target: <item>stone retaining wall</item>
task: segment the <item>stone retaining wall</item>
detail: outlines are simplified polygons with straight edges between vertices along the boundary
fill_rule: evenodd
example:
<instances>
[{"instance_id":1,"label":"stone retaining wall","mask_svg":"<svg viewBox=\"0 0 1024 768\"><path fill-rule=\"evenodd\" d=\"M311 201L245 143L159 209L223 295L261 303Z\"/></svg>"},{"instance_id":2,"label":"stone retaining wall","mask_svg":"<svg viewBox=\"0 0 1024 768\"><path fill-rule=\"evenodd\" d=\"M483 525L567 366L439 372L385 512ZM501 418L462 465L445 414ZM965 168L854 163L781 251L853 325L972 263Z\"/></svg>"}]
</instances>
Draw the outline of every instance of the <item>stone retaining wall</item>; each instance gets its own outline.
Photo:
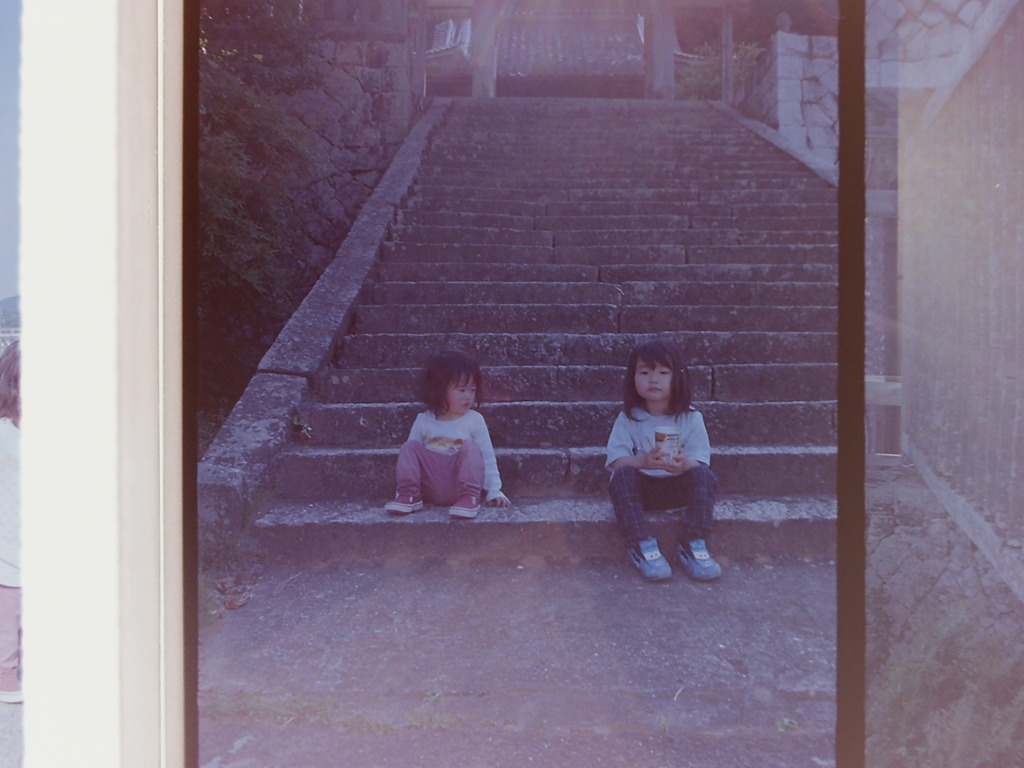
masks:
<instances>
[{"instance_id":1,"label":"stone retaining wall","mask_svg":"<svg viewBox=\"0 0 1024 768\"><path fill-rule=\"evenodd\" d=\"M791 143L829 166L837 167L838 137L838 51L836 37L799 35L780 31L774 35L767 49L759 58L750 77L739 87L735 101L742 113L775 129Z\"/></svg>"},{"instance_id":2,"label":"stone retaining wall","mask_svg":"<svg viewBox=\"0 0 1024 768\"><path fill-rule=\"evenodd\" d=\"M295 204L303 210L308 249L295 257L317 274L330 262L356 217L386 169L422 106L422 84L415 81L413 54L418 33L417 0L387 0L348 14L326 2L318 25L324 37L319 47L324 82L322 87L298 93L293 98L294 110L311 133L321 164L304 173L303 190Z\"/></svg>"}]
</instances>

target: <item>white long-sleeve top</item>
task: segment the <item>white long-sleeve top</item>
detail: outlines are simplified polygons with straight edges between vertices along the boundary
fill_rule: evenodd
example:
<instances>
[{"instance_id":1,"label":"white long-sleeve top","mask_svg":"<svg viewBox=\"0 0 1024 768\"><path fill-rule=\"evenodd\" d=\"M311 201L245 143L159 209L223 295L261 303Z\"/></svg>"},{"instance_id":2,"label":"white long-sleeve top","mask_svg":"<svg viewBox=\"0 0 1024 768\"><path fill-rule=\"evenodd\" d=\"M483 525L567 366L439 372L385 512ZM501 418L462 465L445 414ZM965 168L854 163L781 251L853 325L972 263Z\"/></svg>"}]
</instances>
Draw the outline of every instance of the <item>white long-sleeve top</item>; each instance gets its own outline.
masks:
<instances>
[{"instance_id":1,"label":"white long-sleeve top","mask_svg":"<svg viewBox=\"0 0 1024 768\"><path fill-rule=\"evenodd\" d=\"M620 411L612 427L607 446L606 468L611 470L611 466L618 458L636 456L648 452L655 446L655 431L669 429L680 432L680 445L687 458L710 465L711 452L709 439L702 414L693 410L675 415L653 415L641 408L634 408L632 412L634 419L628 418L625 412ZM668 471L659 469L642 469L641 472L654 477L672 476Z\"/></svg>"},{"instance_id":2,"label":"white long-sleeve top","mask_svg":"<svg viewBox=\"0 0 1024 768\"><path fill-rule=\"evenodd\" d=\"M497 465L496 456L484 418L480 413L474 410L470 410L463 415L454 419L439 419L430 411L425 411L418 414L412 426L408 439L422 442L428 449L446 454L453 455L459 451L464 443L473 442L479 446L484 459L484 472L483 487L485 491L485 500L490 500L501 494L501 480Z\"/></svg>"}]
</instances>

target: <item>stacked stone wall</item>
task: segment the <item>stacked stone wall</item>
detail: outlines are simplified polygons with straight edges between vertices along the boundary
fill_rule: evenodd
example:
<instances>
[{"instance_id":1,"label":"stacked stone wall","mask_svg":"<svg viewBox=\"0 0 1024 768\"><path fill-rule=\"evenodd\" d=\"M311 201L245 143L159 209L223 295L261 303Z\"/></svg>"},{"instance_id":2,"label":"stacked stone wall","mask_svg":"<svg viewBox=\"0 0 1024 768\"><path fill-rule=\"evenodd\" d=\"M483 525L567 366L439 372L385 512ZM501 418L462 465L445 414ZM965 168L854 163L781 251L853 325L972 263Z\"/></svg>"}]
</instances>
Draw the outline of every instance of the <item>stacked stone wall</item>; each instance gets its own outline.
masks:
<instances>
[{"instance_id":1,"label":"stacked stone wall","mask_svg":"<svg viewBox=\"0 0 1024 768\"><path fill-rule=\"evenodd\" d=\"M319 48L324 78L323 87L296 94L293 98L294 109L311 133L320 162L317 167L305 171L304 190L295 203L303 212L309 247L306 254L296 255L317 273L330 262L359 212L404 139L421 106L422 85L414 81L413 53L417 31L407 0L394 0L361 25L347 19L321 21L325 34Z\"/></svg>"},{"instance_id":2,"label":"stacked stone wall","mask_svg":"<svg viewBox=\"0 0 1024 768\"><path fill-rule=\"evenodd\" d=\"M777 130L795 146L834 168L837 163L838 137L838 55L836 38L825 36L807 36L777 31L767 49L759 58L750 77L738 90L737 105L741 112Z\"/></svg>"},{"instance_id":3,"label":"stacked stone wall","mask_svg":"<svg viewBox=\"0 0 1024 768\"><path fill-rule=\"evenodd\" d=\"M1024 326L1024 219L1020 202L1024 197L1024 103L1021 99L1020 73L1024 70L1024 15L1019 5L1001 32L929 125L901 127L900 176L900 251L902 278L904 429L914 448L935 474L978 508L1004 542L1018 540L1024 535L1021 512L1024 507L1024 355L1019 333Z\"/></svg>"},{"instance_id":4,"label":"stacked stone wall","mask_svg":"<svg viewBox=\"0 0 1024 768\"><path fill-rule=\"evenodd\" d=\"M1017 0L867 0L866 51L866 84L868 88L900 86L907 88L927 88L942 84L964 54L989 36L996 18Z\"/></svg>"}]
</instances>

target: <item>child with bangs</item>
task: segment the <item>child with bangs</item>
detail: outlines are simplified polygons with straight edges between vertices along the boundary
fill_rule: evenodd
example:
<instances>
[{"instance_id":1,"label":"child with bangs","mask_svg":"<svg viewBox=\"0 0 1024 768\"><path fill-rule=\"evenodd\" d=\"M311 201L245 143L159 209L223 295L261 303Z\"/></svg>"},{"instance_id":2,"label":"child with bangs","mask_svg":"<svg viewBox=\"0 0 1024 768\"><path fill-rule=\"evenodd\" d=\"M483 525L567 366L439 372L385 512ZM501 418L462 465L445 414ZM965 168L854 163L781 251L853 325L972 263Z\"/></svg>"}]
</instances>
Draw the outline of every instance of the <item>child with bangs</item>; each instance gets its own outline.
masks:
<instances>
[{"instance_id":1,"label":"child with bangs","mask_svg":"<svg viewBox=\"0 0 1024 768\"><path fill-rule=\"evenodd\" d=\"M503 493L495 454L484 418L474 407L482 400L482 373L476 361L462 351L446 350L429 359L421 377L418 396L428 408L416 416L407 440L400 449L396 471L397 491L395 498L384 506L388 514L403 515L418 511L427 503L449 507L450 517L469 519L477 516L483 499L489 506L510 507L511 503Z\"/></svg>"},{"instance_id":2,"label":"child with bangs","mask_svg":"<svg viewBox=\"0 0 1024 768\"><path fill-rule=\"evenodd\" d=\"M629 559L649 582L671 578L672 570L647 526L646 511L685 509L683 533L675 552L687 576L702 581L719 578L722 569L707 551L706 540L713 527L717 480L710 467L710 443L702 415L692 408L690 383L678 345L666 339L658 339L638 345L629 355L624 381L623 407L613 425L607 446L606 466L611 472L609 490L618 526L626 542Z\"/></svg>"}]
</instances>

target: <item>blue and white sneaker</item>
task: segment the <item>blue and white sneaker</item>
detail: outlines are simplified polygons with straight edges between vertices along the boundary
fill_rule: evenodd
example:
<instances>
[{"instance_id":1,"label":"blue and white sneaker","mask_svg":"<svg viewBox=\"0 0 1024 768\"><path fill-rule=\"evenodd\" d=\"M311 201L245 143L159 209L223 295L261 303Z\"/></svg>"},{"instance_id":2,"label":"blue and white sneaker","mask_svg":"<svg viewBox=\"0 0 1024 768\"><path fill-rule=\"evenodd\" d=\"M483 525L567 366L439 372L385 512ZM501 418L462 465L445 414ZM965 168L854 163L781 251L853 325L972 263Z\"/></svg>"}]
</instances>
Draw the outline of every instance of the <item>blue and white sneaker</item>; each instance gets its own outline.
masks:
<instances>
[{"instance_id":1,"label":"blue and white sneaker","mask_svg":"<svg viewBox=\"0 0 1024 768\"><path fill-rule=\"evenodd\" d=\"M718 579L721 575L721 566L709 555L704 539L694 539L687 544L681 543L677 549L679 560L688 576L696 580L704 581Z\"/></svg>"},{"instance_id":2,"label":"blue and white sneaker","mask_svg":"<svg viewBox=\"0 0 1024 768\"><path fill-rule=\"evenodd\" d=\"M672 572L669 564L660 551L656 539L652 537L639 542L638 548L628 548L628 556L647 581L657 581L671 578Z\"/></svg>"}]
</instances>

